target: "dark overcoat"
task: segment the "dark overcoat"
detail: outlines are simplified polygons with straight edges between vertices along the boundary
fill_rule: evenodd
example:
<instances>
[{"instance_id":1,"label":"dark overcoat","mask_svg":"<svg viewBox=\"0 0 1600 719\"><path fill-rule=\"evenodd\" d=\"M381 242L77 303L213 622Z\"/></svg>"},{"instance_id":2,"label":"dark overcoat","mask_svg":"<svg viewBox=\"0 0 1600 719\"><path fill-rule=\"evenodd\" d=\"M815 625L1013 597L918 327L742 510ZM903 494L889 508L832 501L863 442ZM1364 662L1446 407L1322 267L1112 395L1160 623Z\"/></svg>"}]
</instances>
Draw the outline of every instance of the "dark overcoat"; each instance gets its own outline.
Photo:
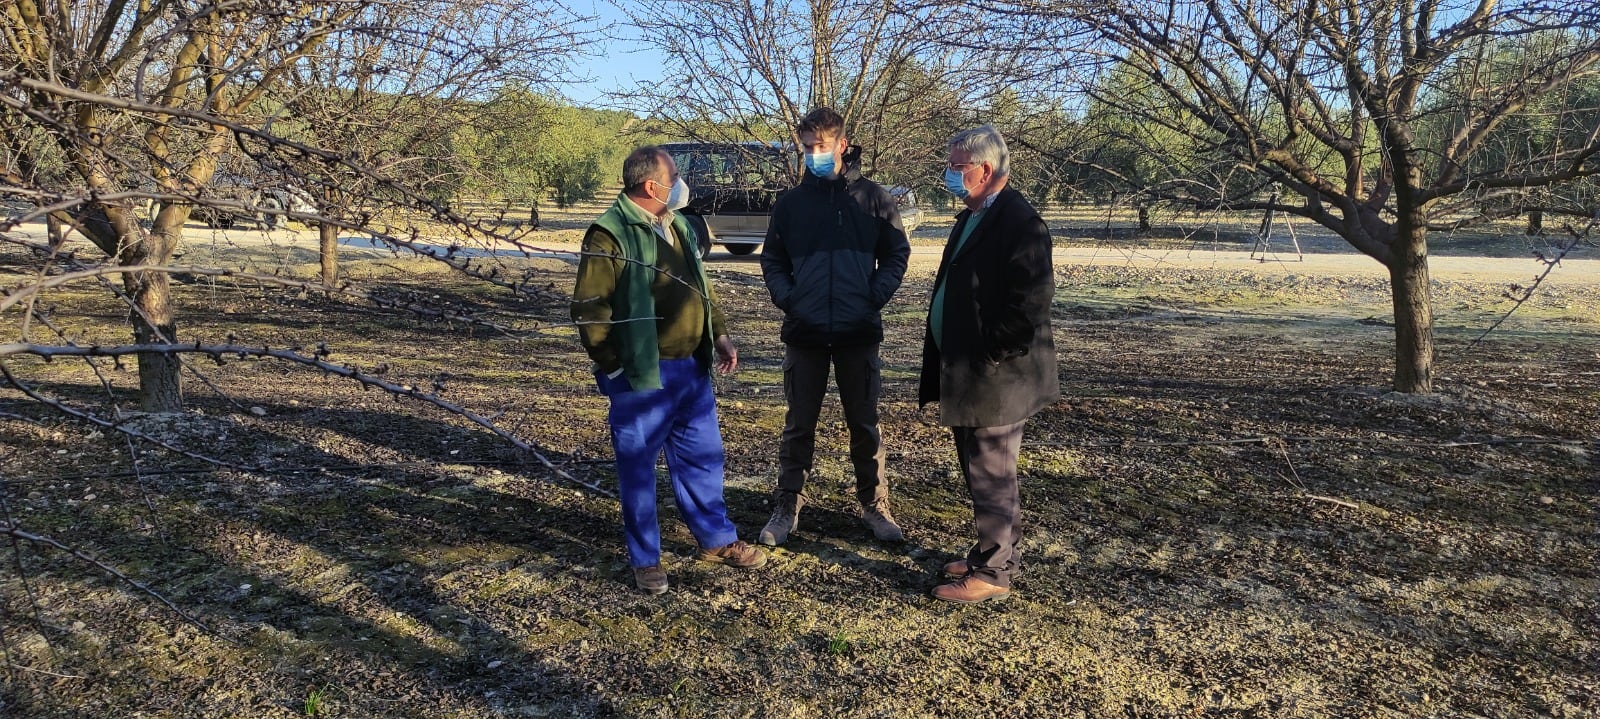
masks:
<instances>
[{"instance_id":1,"label":"dark overcoat","mask_svg":"<svg viewBox=\"0 0 1600 719\"><path fill-rule=\"evenodd\" d=\"M919 398L921 404L939 401L941 423L948 426L975 427L1003 426L1022 421L1058 399L1060 390L1050 317L1055 288L1050 233L1040 215L1020 193L1007 187L998 194L958 253L953 246L974 214L969 209L958 215L946 246L935 283L943 283L943 345L934 343L931 327L926 328Z\"/></svg>"}]
</instances>

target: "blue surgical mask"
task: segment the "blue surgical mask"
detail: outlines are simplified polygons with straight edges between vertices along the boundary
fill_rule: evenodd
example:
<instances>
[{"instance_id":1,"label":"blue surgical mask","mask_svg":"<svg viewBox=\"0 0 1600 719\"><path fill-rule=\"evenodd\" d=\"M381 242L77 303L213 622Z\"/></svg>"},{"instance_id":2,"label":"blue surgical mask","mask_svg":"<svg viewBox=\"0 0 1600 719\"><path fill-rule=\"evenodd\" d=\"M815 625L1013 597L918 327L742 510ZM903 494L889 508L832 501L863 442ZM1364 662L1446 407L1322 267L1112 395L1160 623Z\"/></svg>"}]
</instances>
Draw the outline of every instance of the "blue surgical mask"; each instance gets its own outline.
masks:
<instances>
[{"instance_id":1,"label":"blue surgical mask","mask_svg":"<svg viewBox=\"0 0 1600 719\"><path fill-rule=\"evenodd\" d=\"M805 158L806 167L815 175L820 178L827 178L832 176L835 166L834 153L830 152L822 153L806 153Z\"/></svg>"},{"instance_id":2,"label":"blue surgical mask","mask_svg":"<svg viewBox=\"0 0 1600 719\"><path fill-rule=\"evenodd\" d=\"M944 172L943 178L947 190L953 194L957 199L965 199L970 194L965 185L962 173L947 167Z\"/></svg>"}]
</instances>

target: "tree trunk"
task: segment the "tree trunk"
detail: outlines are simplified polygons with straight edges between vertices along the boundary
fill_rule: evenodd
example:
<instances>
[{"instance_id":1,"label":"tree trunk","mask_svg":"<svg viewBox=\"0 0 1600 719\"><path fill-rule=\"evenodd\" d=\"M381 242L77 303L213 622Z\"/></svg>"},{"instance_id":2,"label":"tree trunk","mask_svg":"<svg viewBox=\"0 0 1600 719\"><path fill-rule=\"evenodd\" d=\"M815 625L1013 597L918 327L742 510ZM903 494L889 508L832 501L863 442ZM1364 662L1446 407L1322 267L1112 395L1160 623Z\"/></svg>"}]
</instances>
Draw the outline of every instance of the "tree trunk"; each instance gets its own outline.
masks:
<instances>
[{"instance_id":1,"label":"tree trunk","mask_svg":"<svg viewBox=\"0 0 1600 719\"><path fill-rule=\"evenodd\" d=\"M1541 235L1543 231L1543 216L1541 211L1536 210L1528 212L1527 219L1527 224L1525 234L1529 236L1534 236Z\"/></svg>"},{"instance_id":2,"label":"tree trunk","mask_svg":"<svg viewBox=\"0 0 1600 719\"><path fill-rule=\"evenodd\" d=\"M1138 207L1138 226L1140 232L1150 232L1152 228L1149 209L1147 206L1142 205Z\"/></svg>"},{"instance_id":3,"label":"tree trunk","mask_svg":"<svg viewBox=\"0 0 1600 719\"><path fill-rule=\"evenodd\" d=\"M319 229L319 252L322 282L326 287L332 287L336 285L338 280L338 260L337 251L338 227L329 222L321 222L317 225Z\"/></svg>"},{"instance_id":4,"label":"tree trunk","mask_svg":"<svg viewBox=\"0 0 1600 719\"><path fill-rule=\"evenodd\" d=\"M48 246L52 253L57 251L61 248L65 241L66 231L62 222L55 214L46 215L47 237Z\"/></svg>"},{"instance_id":5,"label":"tree trunk","mask_svg":"<svg viewBox=\"0 0 1600 719\"><path fill-rule=\"evenodd\" d=\"M142 271L124 274L124 286L136 309L132 317L135 341L140 344L160 344L177 343L176 326L171 300L170 279L167 273ZM177 355L165 353L140 353L137 357L140 386L140 405L142 410L153 413L177 413L182 411L181 361ZM170 257L189 213L189 208L168 205L159 212L152 231L142 237L125 238L124 251L118 255L118 263L124 265L165 264Z\"/></svg>"},{"instance_id":6,"label":"tree trunk","mask_svg":"<svg viewBox=\"0 0 1600 719\"><path fill-rule=\"evenodd\" d=\"M140 344L163 344L175 341L176 329L172 311L169 278L165 272L138 272L125 275L124 285L139 311L133 318L135 341ZM140 353L137 358L140 386L140 405L142 410L153 413L177 413L183 410L180 360L176 355L160 353Z\"/></svg>"},{"instance_id":7,"label":"tree trunk","mask_svg":"<svg viewBox=\"0 0 1600 719\"><path fill-rule=\"evenodd\" d=\"M1397 225L1390 271L1396 342L1396 370L1394 387L1397 392L1423 394L1432 393L1433 336L1431 294L1426 237L1426 226L1420 213L1402 213Z\"/></svg>"},{"instance_id":8,"label":"tree trunk","mask_svg":"<svg viewBox=\"0 0 1600 719\"><path fill-rule=\"evenodd\" d=\"M810 74L811 86L808 104L812 107L826 106L833 107L838 102L834 96L833 77L834 59L832 50L833 28L832 8L836 4L831 0L814 0L811 4L811 31L812 49ZM796 108L797 112L803 114L805 109ZM847 125L852 118L846 117Z\"/></svg>"}]
</instances>

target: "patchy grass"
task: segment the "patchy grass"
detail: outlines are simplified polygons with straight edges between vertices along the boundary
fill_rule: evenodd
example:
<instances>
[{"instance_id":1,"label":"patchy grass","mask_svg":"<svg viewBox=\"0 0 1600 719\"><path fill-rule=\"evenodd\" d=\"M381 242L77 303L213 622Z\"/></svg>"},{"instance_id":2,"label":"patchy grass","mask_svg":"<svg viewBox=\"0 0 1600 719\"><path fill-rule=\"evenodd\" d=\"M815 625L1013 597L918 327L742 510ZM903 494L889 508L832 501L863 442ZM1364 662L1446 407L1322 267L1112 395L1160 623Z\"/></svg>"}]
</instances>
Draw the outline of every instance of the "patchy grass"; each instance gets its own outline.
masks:
<instances>
[{"instance_id":1,"label":"patchy grass","mask_svg":"<svg viewBox=\"0 0 1600 719\"><path fill-rule=\"evenodd\" d=\"M1597 704L1595 465L1600 379L1597 289L1591 284L1543 297L1479 345L1470 341L1502 307L1495 286L1439 282L1439 393L1422 399L1386 393L1392 328L1359 321L1388 315L1382 283L1336 276L1271 279L1227 269L1061 268L1055 316L1064 398L1029 422L1022 461L1027 568L1006 603L960 608L929 599L940 566L971 542L971 513L946 430L914 400L927 273L915 274L887 310L883 423L896 508L911 541L897 547L875 543L857 521L838 403L824 406L816 477L798 534L760 570L743 572L692 562L693 542L662 493L670 593L654 598L633 591L614 501L577 490L462 418L272 362L195 363L218 391L190 380L190 417L136 422L177 445L239 464L223 470L143 447L136 467L121 436L73 422L0 390L0 470L9 521L82 549L155 589L213 629L200 632L148 597L55 551L23 543L0 567L7 673L0 708L13 717L764 717L1595 716ZM446 372L443 395L538 443L567 473L605 485L612 480L605 400L593 392L588 360L562 328L511 339L344 306L317 297L181 285L185 338L329 347L334 357L422 387ZM728 461L728 506L746 537L765 522L783 409L778 321L751 266L715 269L746 370L717 382ZM566 314L560 303L536 307L438 275L408 284L396 285L549 327ZM105 402L106 390L83 363L9 361L23 380L81 407ZM126 338L119 309L94 294L57 293L51 308L83 342ZM112 397L129 407L136 373L104 365ZM352 274L390 277L364 262Z\"/></svg>"}]
</instances>

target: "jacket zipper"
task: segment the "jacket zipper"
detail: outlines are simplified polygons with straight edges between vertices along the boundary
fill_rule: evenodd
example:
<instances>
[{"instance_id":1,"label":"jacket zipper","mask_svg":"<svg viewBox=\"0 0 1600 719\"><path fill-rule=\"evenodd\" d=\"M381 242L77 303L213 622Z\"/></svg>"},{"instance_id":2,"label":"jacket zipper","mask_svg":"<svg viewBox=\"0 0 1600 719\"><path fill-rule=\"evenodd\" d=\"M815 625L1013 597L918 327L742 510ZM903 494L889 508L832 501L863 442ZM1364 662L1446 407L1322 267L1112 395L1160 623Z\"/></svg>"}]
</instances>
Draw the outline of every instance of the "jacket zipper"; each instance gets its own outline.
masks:
<instances>
[{"instance_id":1,"label":"jacket zipper","mask_svg":"<svg viewBox=\"0 0 1600 719\"><path fill-rule=\"evenodd\" d=\"M845 226L845 214L838 206L838 187L830 183L827 189L827 203L834 206L834 215L841 230ZM827 253L827 296L834 297L834 279L835 269L834 265L838 260L838 250L835 248ZM834 314L834 307L838 304L831 301L827 305L827 338L834 339L835 324L837 319ZM831 347L835 344L830 340L826 345ZM835 238L835 245L839 242Z\"/></svg>"}]
</instances>

